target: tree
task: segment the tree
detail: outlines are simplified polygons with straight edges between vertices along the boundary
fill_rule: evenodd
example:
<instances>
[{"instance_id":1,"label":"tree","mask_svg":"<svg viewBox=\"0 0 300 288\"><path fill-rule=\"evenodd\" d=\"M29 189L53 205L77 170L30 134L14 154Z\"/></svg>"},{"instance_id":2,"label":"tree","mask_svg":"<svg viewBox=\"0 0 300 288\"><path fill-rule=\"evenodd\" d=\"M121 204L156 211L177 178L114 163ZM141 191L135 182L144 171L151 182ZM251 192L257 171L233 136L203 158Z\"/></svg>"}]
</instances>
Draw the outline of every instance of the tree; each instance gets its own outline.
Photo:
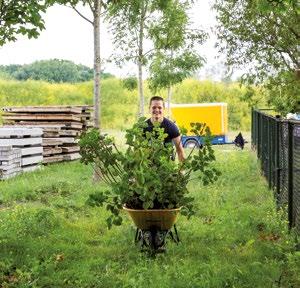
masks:
<instances>
[{"instance_id":1,"label":"tree","mask_svg":"<svg viewBox=\"0 0 300 288\"><path fill-rule=\"evenodd\" d=\"M21 34L26 35L30 38L37 38L40 32L45 28L41 13L46 11L47 6L44 1L34 0L19 1L11 0L0 0L0 47L6 43L10 41L16 41L17 34Z\"/></svg>"},{"instance_id":2,"label":"tree","mask_svg":"<svg viewBox=\"0 0 300 288\"><path fill-rule=\"evenodd\" d=\"M160 25L161 16L166 15L162 12L175 0L120 0L109 6L108 20L111 26L111 30L113 35L114 43L116 47L115 59L117 63L121 64L127 61L132 61L137 64L138 76L139 109L139 115L144 116L144 103L143 80L143 67L145 67L151 57L154 50L153 43L154 39L153 28ZM144 48L148 45L149 49Z\"/></svg>"},{"instance_id":3,"label":"tree","mask_svg":"<svg viewBox=\"0 0 300 288\"><path fill-rule=\"evenodd\" d=\"M245 83L262 83L266 89L269 101L279 112L284 113L288 111L293 110L300 96L300 84L295 74L295 70L299 70L300 66L300 52L299 48L300 42L300 21L299 8L296 1L260 1L244 0L240 1L230 0L216 0L214 7L217 12L217 16L218 24L216 28L216 33L219 40L217 47L221 53L225 53L227 57L227 64L233 67L242 67L247 69L245 74L242 79Z\"/></svg>"},{"instance_id":4,"label":"tree","mask_svg":"<svg viewBox=\"0 0 300 288\"><path fill-rule=\"evenodd\" d=\"M73 62L68 60L54 59L49 60L44 60L36 61L30 64L20 65L14 65L0 66L0 70L8 74L13 78L19 80L28 80L26 79L40 80L57 83L62 82L71 82L71 83L91 80L93 77L93 69L83 65L77 65Z\"/></svg>"},{"instance_id":5,"label":"tree","mask_svg":"<svg viewBox=\"0 0 300 288\"><path fill-rule=\"evenodd\" d=\"M101 1L103 0L48 0L48 3L52 5L56 3L68 6L72 8L79 15L93 26L94 40L94 111L95 115L94 120L94 126L100 129L101 125L100 120L101 122L101 109L100 105L101 95L100 87L101 89L100 80L101 63L100 50L100 17L103 6L104 7L114 0ZM92 20L79 11L77 7L78 4L89 7L90 11L92 12L93 18Z\"/></svg>"},{"instance_id":6,"label":"tree","mask_svg":"<svg viewBox=\"0 0 300 288\"><path fill-rule=\"evenodd\" d=\"M122 80L123 87L130 91L132 91L136 89L138 85L137 82L137 78L134 76L130 76Z\"/></svg>"},{"instance_id":7,"label":"tree","mask_svg":"<svg viewBox=\"0 0 300 288\"><path fill-rule=\"evenodd\" d=\"M149 79L150 89L155 92L159 89L164 88L168 89L168 101L169 116L170 114L171 92L171 87L176 84L181 82L188 77L200 67L201 67L204 60L194 49L196 44L202 44L206 37L206 35L203 31L194 29L191 31L187 11L190 7L191 1L175 1L169 4L163 11L163 15L159 24L150 29L154 39L155 53L150 65L150 75Z\"/></svg>"}]
</instances>

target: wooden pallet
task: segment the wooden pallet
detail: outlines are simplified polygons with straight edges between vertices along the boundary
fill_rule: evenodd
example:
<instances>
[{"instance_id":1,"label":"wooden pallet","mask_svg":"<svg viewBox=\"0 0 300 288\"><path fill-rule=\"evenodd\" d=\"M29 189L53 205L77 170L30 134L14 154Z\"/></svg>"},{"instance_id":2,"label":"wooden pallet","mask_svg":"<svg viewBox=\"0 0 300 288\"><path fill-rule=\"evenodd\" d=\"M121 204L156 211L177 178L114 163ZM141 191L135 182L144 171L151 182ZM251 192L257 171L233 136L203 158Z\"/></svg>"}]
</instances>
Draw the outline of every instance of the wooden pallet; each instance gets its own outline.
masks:
<instances>
[{"instance_id":1,"label":"wooden pallet","mask_svg":"<svg viewBox=\"0 0 300 288\"><path fill-rule=\"evenodd\" d=\"M37 127L41 128L48 127L60 127L64 129L72 129L81 130L83 127L83 123L75 122L67 122L69 121L62 122L52 121L54 122L38 121L17 121L19 122L11 121L5 121L6 125L4 126L16 126L14 125L21 126L19 125L27 127L26 128L30 126L33 127Z\"/></svg>"},{"instance_id":2,"label":"wooden pallet","mask_svg":"<svg viewBox=\"0 0 300 288\"><path fill-rule=\"evenodd\" d=\"M2 180L10 178L19 174L22 172L21 163L21 149L16 148L16 149L12 148L12 146L0 146L0 180Z\"/></svg>"},{"instance_id":3,"label":"wooden pallet","mask_svg":"<svg viewBox=\"0 0 300 288\"><path fill-rule=\"evenodd\" d=\"M24 138L6 139L0 139L0 145L3 146L24 147L29 147L34 145L39 146L42 144L42 138L40 137L36 137L38 138Z\"/></svg>"},{"instance_id":4,"label":"wooden pallet","mask_svg":"<svg viewBox=\"0 0 300 288\"><path fill-rule=\"evenodd\" d=\"M4 112L21 113L64 113L81 114L83 110L79 107L71 106L28 106L26 107L5 107L2 109Z\"/></svg>"},{"instance_id":5,"label":"wooden pallet","mask_svg":"<svg viewBox=\"0 0 300 288\"><path fill-rule=\"evenodd\" d=\"M42 121L40 120L49 121L76 121L80 122L81 121L81 117L76 115L68 114L24 114L20 113L12 115L13 114L8 113L4 113L2 117L5 120L14 120L18 122L24 120L22 121L27 120L31 121L33 120Z\"/></svg>"},{"instance_id":6,"label":"wooden pallet","mask_svg":"<svg viewBox=\"0 0 300 288\"><path fill-rule=\"evenodd\" d=\"M63 106L38 106L16 107L5 107L1 110L4 110L3 117L5 124L16 125L23 127L39 127L43 129L43 138L42 143L43 151L42 153L45 158L45 163L50 163L58 161L67 161L80 158L79 152L78 139L84 129L85 130L91 126L91 123L94 116L93 110L93 106L87 105L67 105ZM21 142L19 147L23 147Z\"/></svg>"},{"instance_id":7,"label":"wooden pallet","mask_svg":"<svg viewBox=\"0 0 300 288\"><path fill-rule=\"evenodd\" d=\"M13 148L20 148L21 158L20 165L22 169L29 166L35 166L42 162L43 158L42 151L43 153L42 142L42 134L43 132L41 128L34 128L12 127L0 127L0 146L9 146ZM9 148L1 152L2 155L9 153ZM31 170L35 168L31 167Z\"/></svg>"},{"instance_id":8,"label":"wooden pallet","mask_svg":"<svg viewBox=\"0 0 300 288\"><path fill-rule=\"evenodd\" d=\"M28 129L20 128L14 128L2 127L0 130L0 137L1 139L8 138L6 139L15 138L20 138L37 137L41 137L43 132L42 129L38 128L32 128Z\"/></svg>"}]
</instances>

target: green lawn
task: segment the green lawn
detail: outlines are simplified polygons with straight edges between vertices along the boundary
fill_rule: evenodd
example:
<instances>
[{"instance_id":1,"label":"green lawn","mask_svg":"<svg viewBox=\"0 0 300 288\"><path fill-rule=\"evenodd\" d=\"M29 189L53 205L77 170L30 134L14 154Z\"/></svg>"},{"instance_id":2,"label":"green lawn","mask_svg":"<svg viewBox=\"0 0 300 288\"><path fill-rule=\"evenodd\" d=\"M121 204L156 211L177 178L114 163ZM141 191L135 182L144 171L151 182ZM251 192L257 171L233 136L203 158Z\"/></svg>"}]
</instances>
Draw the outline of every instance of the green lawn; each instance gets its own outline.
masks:
<instances>
[{"instance_id":1,"label":"green lawn","mask_svg":"<svg viewBox=\"0 0 300 288\"><path fill-rule=\"evenodd\" d=\"M295 251L295 235L288 232L285 211L276 211L273 193L268 190L266 182L260 174L259 166L255 154L247 150L225 149L217 147L217 165L222 172L222 177L213 185L204 187L195 181L190 184L190 191L196 199L197 215L188 221L183 215L179 217L177 225L181 241L179 245L168 241L166 254L158 254L156 258L149 258L145 253L141 253L133 242L135 230L130 220L126 219L122 226L107 230L105 220L107 213L104 208L92 208L84 204L89 194L104 187L91 181L91 168L78 162L49 165L37 172L24 174L13 179L0 183L0 287L166 287L300 287L300 252Z\"/></svg>"}]
</instances>

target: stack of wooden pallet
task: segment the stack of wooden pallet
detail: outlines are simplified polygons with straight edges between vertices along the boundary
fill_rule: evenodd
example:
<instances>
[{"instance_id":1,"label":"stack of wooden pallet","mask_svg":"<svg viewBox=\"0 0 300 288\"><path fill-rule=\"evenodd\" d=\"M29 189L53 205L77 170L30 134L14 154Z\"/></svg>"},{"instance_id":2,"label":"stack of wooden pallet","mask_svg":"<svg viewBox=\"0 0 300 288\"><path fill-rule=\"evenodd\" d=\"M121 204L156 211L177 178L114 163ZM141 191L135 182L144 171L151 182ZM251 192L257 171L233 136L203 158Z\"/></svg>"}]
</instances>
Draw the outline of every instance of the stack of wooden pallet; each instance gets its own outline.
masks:
<instances>
[{"instance_id":1,"label":"stack of wooden pallet","mask_svg":"<svg viewBox=\"0 0 300 288\"><path fill-rule=\"evenodd\" d=\"M17 148L12 148L12 146L0 146L0 180L6 179L14 176L18 174L22 171L21 166L21 149Z\"/></svg>"},{"instance_id":2,"label":"stack of wooden pallet","mask_svg":"<svg viewBox=\"0 0 300 288\"><path fill-rule=\"evenodd\" d=\"M0 127L0 146L10 146L13 148L19 148L21 151L21 165L22 171L31 171L40 167L37 165L43 161L43 157L42 152L43 154L42 141L42 135L43 131L39 128L22 128L14 127L10 128L6 127Z\"/></svg>"},{"instance_id":3,"label":"stack of wooden pallet","mask_svg":"<svg viewBox=\"0 0 300 288\"><path fill-rule=\"evenodd\" d=\"M21 125L24 127L38 127L43 129L43 139L42 143L43 147L43 163L48 163L72 160L80 158L78 142L78 138L83 131L92 126L92 106L32 106L28 107L4 107L3 112L4 125Z\"/></svg>"}]
</instances>

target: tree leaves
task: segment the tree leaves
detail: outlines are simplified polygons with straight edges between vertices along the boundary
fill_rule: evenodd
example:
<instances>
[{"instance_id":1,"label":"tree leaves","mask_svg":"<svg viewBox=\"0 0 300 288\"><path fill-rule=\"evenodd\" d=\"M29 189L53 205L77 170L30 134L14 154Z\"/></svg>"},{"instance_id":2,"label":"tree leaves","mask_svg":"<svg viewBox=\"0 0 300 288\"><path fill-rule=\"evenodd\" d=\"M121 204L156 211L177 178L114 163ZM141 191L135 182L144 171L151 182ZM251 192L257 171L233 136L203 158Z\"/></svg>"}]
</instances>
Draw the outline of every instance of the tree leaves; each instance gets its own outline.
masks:
<instances>
[{"instance_id":1,"label":"tree leaves","mask_svg":"<svg viewBox=\"0 0 300 288\"><path fill-rule=\"evenodd\" d=\"M45 29L44 22L42 18L41 13L46 11L47 6L46 1L33 0L23 1L17 1L10 0L6 1L0 1L0 47L6 43L12 41L16 41L16 35L19 34L26 35L30 38L37 38L40 32Z\"/></svg>"},{"instance_id":2,"label":"tree leaves","mask_svg":"<svg viewBox=\"0 0 300 288\"><path fill-rule=\"evenodd\" d=\"M229 0L216 0L214 7L217 12L217 16L218 24L215 30L219 40L217 45L220 53L225 53L227 58L227 64L236 68L243 68L246 72L242 79L244 83L253 84L263 84L269 99L269 103L282 113L295 109L295 104L289 100L295 95L299 99L299 85L293 71L300 68L300 52L299 48L300 42L300 27L299 23L300 19L299 8L295 1L271 1L265 0L259 1L245 0L241 1ZM288 89L281 89L282 86Z\"/></svg>"},{"instance_id":3,"label":"tree leaves","mask_svg":"<svg viewBox=\"0 0 300 288\"><path fill-rule=\"evenodd\" d=\"M209 128L204 123L191 123L191 130L199 137L207 137L204 141L204 147L189 155L184 162L180 163L171 160L172 150L172 145L164 145L165 134L159 123L154 123L153 131L145 133L146 122L146 118L142 118L130 128L126 132L127 148L124 152L120 152L115 146L112 139L105 135L101 135L97 129L92 129L81 137L80 142L82 160L85 164L92 163L97 170L101 172L101 175L110 188L104 192L100 191L89 196L87 204L94 206L101 206L105 203L108 211L112 214L107 220L107 224L109 228L113 225L120 225L122 221L120 210L123 205L133 209L159 209L183 207L183 213L189 217L194 214L193 207L193 198L188 195L187 183L191 180L192 172L197 172L199 180L205 185L215 182L221 173L215 168L210 165L215 159L214 152L211 146L211 134Z\"/></svg>"}]
</instances>

